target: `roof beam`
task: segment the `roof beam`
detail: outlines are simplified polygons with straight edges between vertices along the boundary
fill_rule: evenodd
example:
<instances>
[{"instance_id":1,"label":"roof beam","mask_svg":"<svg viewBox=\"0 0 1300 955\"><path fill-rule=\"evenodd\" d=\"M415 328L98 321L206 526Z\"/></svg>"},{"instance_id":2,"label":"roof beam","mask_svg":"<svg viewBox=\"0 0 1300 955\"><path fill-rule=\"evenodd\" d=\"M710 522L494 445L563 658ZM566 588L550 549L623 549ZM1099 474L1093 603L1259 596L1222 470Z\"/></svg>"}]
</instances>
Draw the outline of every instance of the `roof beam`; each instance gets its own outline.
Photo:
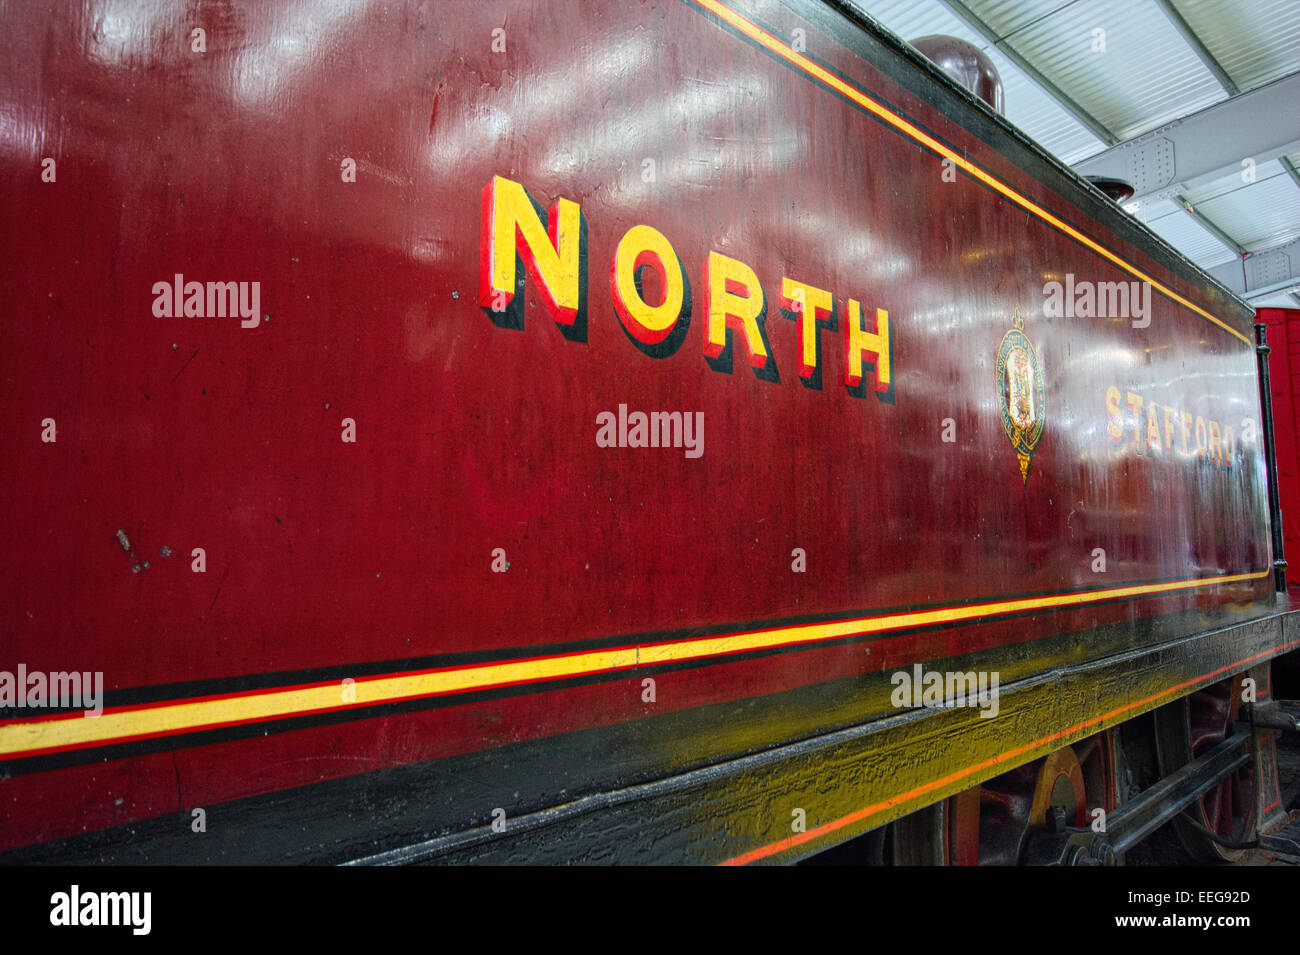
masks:
<instances>
[{"instance_id":1,"label":"roof beam","mask_svg":"<svg viewBox=\"0 0 1300 955\"><path fill-rule=\"evenodd\" d=\"M1133 200L1173 198L1191 188L1243 170L1243 161L1249 157L1257 165L1300 149L1300 115L1294 107L1300 100L1300 71L1125 141L1073 166L1077 173L1126 180L1136 188Z\"/></svg>"},{"instance_id":2,"label":"roof beam","mask_svg":"<svg viewBox=\"0 0 1300 955\"><path fill-rule=\"evenodd\" d=\"M1156 0L1157 5L1219 83L1231 97L1240 94L1240 89L1205 45L1169 0Z\"/></svg>"},{"instance_id":3,"label":"roof beam","mask_svg":"<svg viewBox=\"0 0 1300 955\"><path fill-rule=\"evenodd\" d=\"M940 0L949 10L996 47L1048 95L1057 102L1078 121L1109 146L1114 146L1120 139L1103 124L1061 90L965 5L961 0Z\"/></svg>"},{"instance_id":4,"label":"roof beam","mask_svg":"<svg viewBox=\"0 0 1300 955\"><path fill-rule=\"evenodd\" d=\"M1243 258L1248 255L1247 250L1209 218L1201 212L1183 195L1177 195L1176 200L1183 209L1204 228L1215 236L1220 242Z\"/></svg>"},{"instance_id":5,"label":"roof beam","mask_svg":"<svg viewBox=\"0 0 1300 955\"><path fill-rule=\"evenodd\" d=\"M1282 156L1279 161L1284 170L1296 185L1300 188L1300 172L1297 171L1294 165L1287 156Z\"/></svg>"},{"instance_id":6,"label":"roof beam","mask_svg":"<svg viewBox=\"0 0 1300 955\"><path fill-rule=\"evenodd\" d=\"M1207 270L1209 274L1236 293L1249 301L1276 294L1284 294L1293 289L1300 288L1300 238L1281 245L1247 254L1244 259L1225 263Z\"/></svg>"}]
</instances>

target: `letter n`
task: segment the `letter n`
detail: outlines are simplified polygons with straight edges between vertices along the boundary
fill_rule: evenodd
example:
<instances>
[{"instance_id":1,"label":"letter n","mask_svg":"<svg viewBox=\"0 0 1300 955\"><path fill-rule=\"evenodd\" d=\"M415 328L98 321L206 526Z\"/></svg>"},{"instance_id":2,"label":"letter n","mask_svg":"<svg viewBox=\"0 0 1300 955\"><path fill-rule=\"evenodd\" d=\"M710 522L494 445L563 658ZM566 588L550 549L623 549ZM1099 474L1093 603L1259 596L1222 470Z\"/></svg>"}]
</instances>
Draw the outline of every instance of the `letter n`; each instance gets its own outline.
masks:
<instances>
[{"instance_id":1,"label":"letter n","mask_svg":"<svg viewBox=\"0 0 1300 955\"><path fill-rule=\"evenodd\" d=\"M581 210L579 204L560 197L550 210L544 225L538 210L521 184L495 175L481 192L481 209L479 305L498 312L514 299L516 290L516 264L518 256L536 286L542 302L556 322L564 326L574 326L582 309L584 291Z\"/></svg>"}]
</instances>

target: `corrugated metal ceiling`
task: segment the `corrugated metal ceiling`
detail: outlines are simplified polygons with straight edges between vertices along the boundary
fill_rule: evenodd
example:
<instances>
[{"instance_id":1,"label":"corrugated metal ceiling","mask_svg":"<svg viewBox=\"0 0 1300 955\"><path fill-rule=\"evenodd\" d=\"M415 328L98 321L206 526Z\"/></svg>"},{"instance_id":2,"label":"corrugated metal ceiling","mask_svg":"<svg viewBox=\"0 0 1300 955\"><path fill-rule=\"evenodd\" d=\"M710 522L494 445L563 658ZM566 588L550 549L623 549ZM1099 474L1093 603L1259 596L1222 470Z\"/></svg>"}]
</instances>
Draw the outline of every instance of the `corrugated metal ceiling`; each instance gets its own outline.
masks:
<instances>
[{"instance_id":1,"label":"corrugated metal ceiling","mask_svg":"<svg viewBox=\"0 0 1300 955\"><path fill-rule=\"evenodd\" d=\"M1103 149L1106 145L1056 100L1035 83L1010 60L938 0L856 0L860 8L902 38L908 40L931 34L944 34L958 37L980 46L992 59L1002 78L1009 119L1035 141L1050 145L1051 151L1066 163L1077 162Z\"/></svg>"},{"instance_id":2,"label":"corrugated metal ceiling","mask_svg":"<svg viewBox=\"0 0 1300 955\"><path fill-rule=\"evenodd\" d=\"M1056 5L1056 11L1027 20L1025 13L1009 14L1023 6L1020 0L967 0L966 7L1006 38L1006 42L1120 139L1127 139L1228 97L1224 90L1155 3L1129 0L1082 0ZM1019 24L1007 29L1002 24Z\"/></svg>"},{"instance_id":3,"label":"corrugated metal ceiling","mask_svg":"<svg viewBox=\"0 0 1300 955\"><path fill-rule=\"evenodd\" d=\"M1254 183L1245 184L1239 175L1220 180L1185 194L1198 210L1248 251L1253 252L1288 243L1300 237L1300 187L1287 175L1280 162L1276 160L1258 166Z\"/></svg>"},{"instance_id":4,"label":"corrugated metal ceiling","mask_svg":"<svg viewBox=\"0 0 1300 955\"><path fill-rule=\"evenodd\" d=\"M1296 71L1300 58L1300 3L1295 0L1249 0L1228 3L1223 0L1173 0L1176 9L1234 81L1245 91Z\"/></svg>"},{"instance_id":5,"label":"corrugated metal ceiling","mask_svg":"<svg viewBox=\"0 0 1300 955\"><path fill-rule=\"evenodd\" d=\"M1189 259L1205 269L1236 259L1238 255L1209 230L1173 200L1163 200L1140 210L1138 217L1150 228Z\"/></svg>"}]
</instances>

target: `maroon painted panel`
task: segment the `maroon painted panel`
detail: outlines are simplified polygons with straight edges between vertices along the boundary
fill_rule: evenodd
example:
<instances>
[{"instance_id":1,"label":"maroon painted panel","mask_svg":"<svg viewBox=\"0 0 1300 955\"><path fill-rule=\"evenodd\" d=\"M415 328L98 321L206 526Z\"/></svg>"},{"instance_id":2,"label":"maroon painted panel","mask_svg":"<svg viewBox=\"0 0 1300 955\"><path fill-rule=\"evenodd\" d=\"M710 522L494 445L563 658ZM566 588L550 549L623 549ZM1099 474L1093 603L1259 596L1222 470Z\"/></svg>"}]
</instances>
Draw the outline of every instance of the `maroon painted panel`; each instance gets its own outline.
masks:
<instances>
[{"instance_id":1,"label":"maroon painted panel","mask_svg":"<svg viewBox=\"0 0 1300 955\"><path fill-rule=\"evenodd\" d=\"M1119 282L1132 277L964 173L948 181L941 159L686 2L412 3L232 4L219 9L87 2L72 12L8 5L0 35L0 158L6 183L3 289L9 342L1 358L5 551L0 557L0 668L103 670L109 690L462 653L508 652L607 638L825 615L1261 571L1268 567L1262 454L1240 423L1259 416L1253 349L1183 305L1153 294L1150 322L1043 315L1048 281ZM237 782L196 770L186 777L182 805L642 716L632 683L466 707L216 747ZM1165 266L892 77L915 69L899 60L873 65L843 43L849 28L815 4L735 3L779 39L804 29L808 54L1171 289L1238 328L1223 300ZM520 184L545 209L563 198L580 204L587 232L585 341L564 336L529 277L521 328L503 327L480 308L481 191L496 175ZM1196 605L1206 591L906 637L880 657L834 647L734 663L664 706L694 706ZM650 358L622 330L609 287L616 244L636 224L651 225L670 240L692 288L690 325L673 354ZM820 389L799 376L799 325L777 308L783 277L832 292L842 329L847 299L890 313L892 400L845 388L840 333L821 331ZM748 264L761 282L774 374L755 375L733 330L729 371L705 361L705 263L711 251ZM1232 468L1145 451L1125 412L1108 416L1109 388L1234 428ZM1042 373L1044 427L1026 479L1002 424L995 363L1018 310ZM704 450L599 447L597 416L620 408L702 414ZM158 317L156 282L259 282L257 319ZM123 820L101 804L42 819L40 776L5 781L23 842ZM131 786L134 818L172 809L175 776L151 756ZM206 572L191 572L192 548L204 548ZM509 571L492 573L493 549L504 549ZM807 572L791 572L793 549L805 549ZM376 738L401 740L370 762ZM61 770L74 791L90 770ZM192 51L193 28L206 30L206 51Z\"/></svg>"}]
</instances>

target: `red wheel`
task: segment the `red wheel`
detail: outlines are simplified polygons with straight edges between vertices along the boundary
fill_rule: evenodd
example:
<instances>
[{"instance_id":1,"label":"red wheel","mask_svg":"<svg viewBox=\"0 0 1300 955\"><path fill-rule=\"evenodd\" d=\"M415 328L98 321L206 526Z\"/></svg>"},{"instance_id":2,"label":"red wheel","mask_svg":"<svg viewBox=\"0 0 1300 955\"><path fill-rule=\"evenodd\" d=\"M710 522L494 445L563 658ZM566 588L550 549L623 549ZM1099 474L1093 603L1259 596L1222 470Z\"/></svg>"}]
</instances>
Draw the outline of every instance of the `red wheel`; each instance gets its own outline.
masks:
<instances>
[{"instance_id":1,"label":"red wheel","mask_svg":"<svg viewBox=\"0 0 1300 955\"><path fill-rule=\"evenodd\" d=\"M1215 841L1210 834L1229 843L1244 843L1254 838L1258 797L1256 773L1252 763L1221 780L1190 808L1191 823L1181 817L1173 821L1173 830L1182 849L1193 861L1207 863L1240 861L1249 850L1231 848ZM1168 775L1229 737L1238 708L1244 674L1207 687L1162 708L1156 713L1157 755L1161 775Z\"/></svg>"},{"instance_id":2,"label":"red wheel","mask_svg":"<svg viewBox=\"0 0 1300 955\"><path fill-rule=\"evenodd\" d=\"M1090 823L1092 808L1110 809L1115 805L1111 737L1104 732L1008 772L893 824L893 862L904 865L1014 865L1022 863L1032 830L1044 828L1049 811L1056 810L1067 825L1081 827Z\"/></svg>"}]
</instances>

